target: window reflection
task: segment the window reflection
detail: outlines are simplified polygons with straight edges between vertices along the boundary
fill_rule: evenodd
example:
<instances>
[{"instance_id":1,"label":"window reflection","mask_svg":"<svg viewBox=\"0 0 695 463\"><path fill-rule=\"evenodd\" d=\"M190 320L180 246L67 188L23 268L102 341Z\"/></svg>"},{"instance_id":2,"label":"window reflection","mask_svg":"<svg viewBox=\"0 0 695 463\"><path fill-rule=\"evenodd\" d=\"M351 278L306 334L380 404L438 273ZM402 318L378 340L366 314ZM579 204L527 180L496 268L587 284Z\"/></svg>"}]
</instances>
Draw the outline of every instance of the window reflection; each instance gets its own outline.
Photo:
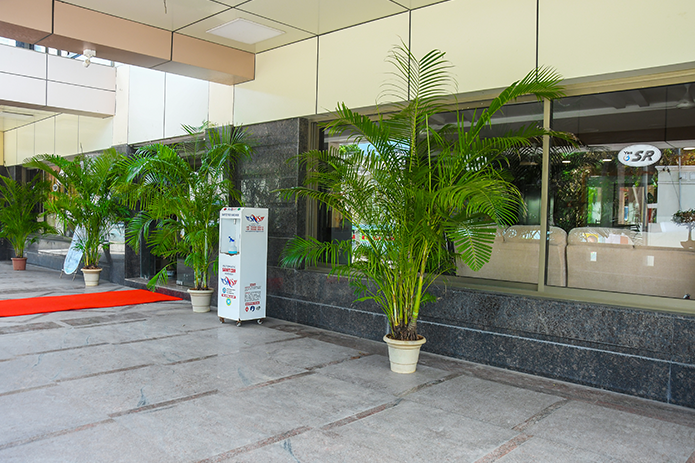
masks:
<instances>
[{"instance_id":1,"label":"window reflection","mask_svg":"<svg viewBox=\"0 0 695 463\"><path fill-rule=\"evenodd\" d=\"M581 148L554 146L551 151L550 208L549 217L551 225L559 227L567 233L566 261L568 287L683 298L695 293L695 253L689 242L688 227L673 221L674 213L695 208L695 106L690 95L690 84L582 96L562 99L553 103L553 129L574 132L582 143ZM663 156L654 164L643 166L627 165L618 158L621 150L637 144L653 145ZM553 285L551 271L548 267L548 284Z\"/></svg>"},{"instance_id":2,"label":"window reflection","mask_svg":"<svg viewBox=\"0 0 695 463\"><path fill-rule=\"evenodd\" d=\"M526 208L519 211L516 223L498 229L490 260L478 273L458 264L457 276L537 284L541 243L547 245L546 285L678 298L695 296L695 244L692 237L695 203L695 84L676 85L570 97L552 102L552 130L574 133L579 141L579 147L552 141L550 149L548 216L548 240L541 240L542 145L530 147L505 155L500 166L522 193ZM542 104L535 102L507 106L495 118L484 136L498 136L523 126L542 123ZM359 240L351 225L327 209L319 211L319 239ZM653 145L661 152L661 158L652 165L633 166L620 162L618 156L622 149L637 144ZM438 115L431 121L438 129L458 118L471 122L477 110L467 109ZM350 139L325 139L324 149L330 146L349 150Z\"/></svg>"}]
</instances>

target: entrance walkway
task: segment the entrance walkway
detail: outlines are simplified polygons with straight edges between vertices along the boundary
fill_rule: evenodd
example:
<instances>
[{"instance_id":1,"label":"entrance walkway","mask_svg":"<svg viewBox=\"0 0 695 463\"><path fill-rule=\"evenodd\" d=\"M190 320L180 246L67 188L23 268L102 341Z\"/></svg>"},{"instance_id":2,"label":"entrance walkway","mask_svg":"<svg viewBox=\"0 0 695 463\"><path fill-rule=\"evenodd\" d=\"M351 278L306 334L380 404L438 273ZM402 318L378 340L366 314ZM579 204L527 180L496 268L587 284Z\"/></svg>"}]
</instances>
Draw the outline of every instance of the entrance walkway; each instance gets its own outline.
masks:
<instances>
[{"instance_id":1,"label":"entrance walkway","mask_svg":"<svg viewBox=\"0 0 695 463\"><path fill-rule=\"evenodd\" d=\"M423 353L417 374L401 375L390 373L385 345L274 319L237 327L232 323L220 324L215 313L193 314L187 301L4 318L0 318L0 461L5 462L312 462L602 462L695 463L695 410L687 409ZM26 272L12 272L10 262L0 262L0 300L84 292L82 279L57 278L59 273L30 265ZM107 283L95 291L120 289Z\"/></svg>"}]
</instances>

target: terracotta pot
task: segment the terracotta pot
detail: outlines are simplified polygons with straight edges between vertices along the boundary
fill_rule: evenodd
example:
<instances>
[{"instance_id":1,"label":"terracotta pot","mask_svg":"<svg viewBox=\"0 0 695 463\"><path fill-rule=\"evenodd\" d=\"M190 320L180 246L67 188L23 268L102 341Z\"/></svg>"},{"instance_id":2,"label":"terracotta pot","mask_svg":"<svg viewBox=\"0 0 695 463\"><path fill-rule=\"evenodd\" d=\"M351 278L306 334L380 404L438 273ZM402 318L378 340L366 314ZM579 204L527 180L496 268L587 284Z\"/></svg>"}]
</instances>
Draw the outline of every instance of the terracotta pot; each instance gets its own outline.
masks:
<instances>
[{"instance_id":1,"label":"terracotta pot","mask_svg":"<svg viewBox=\"0 0 695 463\"><path fill-rule=\"evenodd\" d=\"M23 257L19 258L11 258L13 265L13 269L17 271L18 270L26 270L26 265L27 259L26 257Z\"/></svg>"},{"instance_id":2,"label":"terracotta pot","mask_svg":"<svg viewBox=\"0 0 695 463\"><path fill-rule=\"evenodd\" d=\"M99 282L100 274L102 272L103 268L92 269L82 268L81 270L83 274L86 287L93 287L98 286Z\"/></svg>"},{"instance_id":3,"label":"terracotta pot","mask_svg":"<svg viewBox=\"0 0 695 463\"><path fill-rule=\"evenodd\" d=\"M396 373L408 374L416 371L417 364L419 357L420 348L427 340L421 335L417 341L405 341L390 339L387 334L383 339L387 343L388 347L391 370Z\"/></svg>"},{"instance_id":4,"label":"terracotta pot","mask_svg":"<svg viewBox=\"0 0 695 463\"><path fill-rule=\"evenodd\" d=\"M193 311L197 313L202 313L210 311L210 304L212 295L215 291L213 289L203 290L188 289L188 293L190 294Z\"/></svg>"}]
</instances>

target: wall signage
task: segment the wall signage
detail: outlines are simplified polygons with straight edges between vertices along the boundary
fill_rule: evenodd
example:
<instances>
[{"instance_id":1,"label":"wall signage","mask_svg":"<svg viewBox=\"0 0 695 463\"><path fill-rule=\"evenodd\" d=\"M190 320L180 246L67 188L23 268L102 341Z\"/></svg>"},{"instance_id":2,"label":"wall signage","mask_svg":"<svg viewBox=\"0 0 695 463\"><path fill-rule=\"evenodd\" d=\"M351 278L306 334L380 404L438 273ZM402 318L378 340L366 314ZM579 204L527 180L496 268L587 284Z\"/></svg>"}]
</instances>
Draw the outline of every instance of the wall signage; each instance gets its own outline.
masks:
<instances>
[{"instance_id":1,"label":"wall signage","mask_svg":"<svg viewBox=\"0 0 695 463\"><path fill-rule=\"evenodd\" d=\"M652 165L658 162L661 157L661 151L655 146L643 144L636 145L631 145L622 149L618 155L618 160L624 165L632 167L644 167Z\"/></svg>"}]
</instances>

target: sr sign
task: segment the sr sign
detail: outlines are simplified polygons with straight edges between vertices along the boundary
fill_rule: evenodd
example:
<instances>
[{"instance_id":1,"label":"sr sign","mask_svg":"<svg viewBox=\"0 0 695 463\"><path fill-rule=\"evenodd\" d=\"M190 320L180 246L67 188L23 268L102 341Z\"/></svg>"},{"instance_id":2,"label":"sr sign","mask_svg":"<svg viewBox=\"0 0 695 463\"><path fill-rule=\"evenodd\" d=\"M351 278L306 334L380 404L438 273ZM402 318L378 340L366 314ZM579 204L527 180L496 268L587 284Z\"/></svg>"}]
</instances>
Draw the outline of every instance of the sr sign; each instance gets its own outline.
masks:
<instances>
[{"instance_id":1,"label":"sr sign","mask_svg":"<svg viewBox=\"0 0 695 463\"><path fill-rule=\"evenodd\" d=\"M657 163L661 157L661 152L656 146L640 144L638 145L632 145L622 149L618 154L618 158L621 163L627 166L636 167L645 167Z\"/></svg>"}]
</instances>

